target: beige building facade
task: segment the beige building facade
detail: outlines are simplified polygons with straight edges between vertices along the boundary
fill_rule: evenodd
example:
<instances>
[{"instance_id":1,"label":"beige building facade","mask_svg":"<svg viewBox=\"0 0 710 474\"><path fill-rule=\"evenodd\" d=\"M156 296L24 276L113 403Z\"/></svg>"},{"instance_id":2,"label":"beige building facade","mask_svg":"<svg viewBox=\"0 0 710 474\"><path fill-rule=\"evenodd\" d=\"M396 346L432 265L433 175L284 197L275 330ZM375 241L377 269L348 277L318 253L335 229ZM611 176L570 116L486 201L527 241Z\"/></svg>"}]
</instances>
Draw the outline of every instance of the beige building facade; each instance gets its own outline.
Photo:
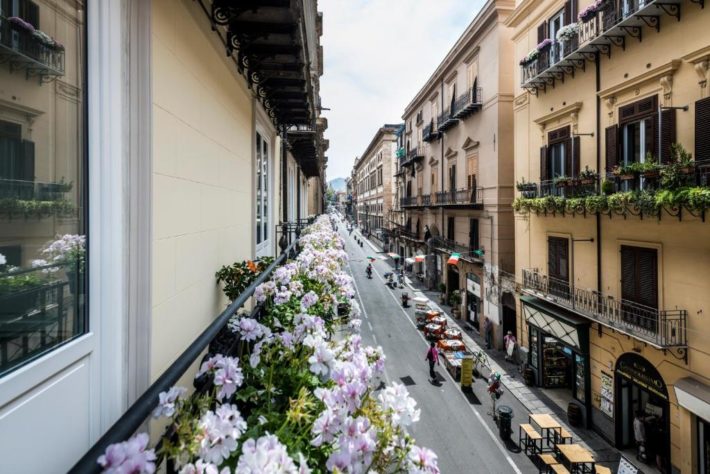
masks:
<instances>
[{"instance_id":1,"label":"beige building facade","mask_svg":"<svg viewBox=\"0 0 710 474\"><path fill-rule=\"evenodd\" d=\"M384 124L376 133L362 155L356 159L353 170L353 188L357 190L357 198L355 206L356 220L362 231L372 234L384 241L390 227L393 212L394 176L397 164L397 134L402 126L397 124Z\"/></svg>"},{"instance_id":2,"label":"beige building facade","mask_svg":"<svg viewBox=\"0 0 710 474\"><path fill-rule=\"evenodd\" d=\"M512 292L502 281L514 267L513 218L511 203L513 198L512 51L509 29L503 24L513 8L513 2L489 1L482 8L426 83L406 108L403 117L406 127L403 142L404 152L398 163L401 175L400 204L404 212L403 225L399 230L398 245L403 256L426 255L425 264L415 264L414 270L433 287L443 284L448 295L457 290L464 296L462 303L456 310L477 329L483 329L484 319L491 320L491 339L501 345L504 331L515 330L515 316ZM462 256L457 265L446 265L451 253L458 253Z\"/></svg>"},{"instance_id":3,"label":"beige building facade","mask_svg":"<svg viewBox=\"0 0 710 474\"><path fill-rule=\"evenodd\" d=\"M658 466L666 472L709 472L708 425L710 402L709 343L704 317L710 303L710 228L704 219L710 196L707 186L710 158L710 102L707 85L710 54L710 11L696 2L613 1L600 3L520 0L507 23L512 29L516 64L514 118L516 199L515 240L516 279L520 282L518 332L537 386L554 391L567 412L601 434L647 472ZM645 465L636 459L633 420L637 413L645 420L649 455Z\"/></svg>"}]
</instances>

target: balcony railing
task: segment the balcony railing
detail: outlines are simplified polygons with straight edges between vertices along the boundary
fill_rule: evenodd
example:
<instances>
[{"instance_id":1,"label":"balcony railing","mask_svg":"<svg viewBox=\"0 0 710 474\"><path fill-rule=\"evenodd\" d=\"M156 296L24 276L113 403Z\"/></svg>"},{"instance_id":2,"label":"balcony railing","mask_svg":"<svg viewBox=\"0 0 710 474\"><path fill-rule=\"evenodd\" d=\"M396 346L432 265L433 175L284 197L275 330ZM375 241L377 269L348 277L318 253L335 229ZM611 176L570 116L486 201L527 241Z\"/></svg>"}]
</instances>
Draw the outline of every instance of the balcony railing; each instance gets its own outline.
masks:
<instances>
[{"instance_id":1,"label":"balcony railing","mask_svg":"<svg viewBox=\"0 0 710 474\"><path fill-rule=\"evenodd\" d=\"M0 199L38 200L39 201L53 201L63 199L66 193L71 190L73 184L64 182L54 183L46 183L31 181L20 180L0 179Z\"/></svg>"},{"instance_id":2,"label":"balcony railing","mask_svg":"<svg viewBox=\"0 0 710 474\"><path fill-rule=\"evenodd\" d=\"M407 238L413 240L420 240L420 238L419 233L411 231L411 230L404 228L400 228L399 227L398 232L401 237Z\"/></svg>"},{"instance_id":3,"label":"balcony railing","mask_svg":"<svg viewBox=\"0 0 710 474\"><path fill-rule=\"evenodd\" d=\"M459 96L454 102L451 113L453 118L461 120L467 117L480 109L482 104L481 98L482 94L482 91L480 87L473 88L473 87Z\"/></svg>"},{"instance_id":4,"label":"balcony railing","mask_svg":"<svg viewBox=\"0 0 710 474\"><path fill-rule=\"evenodd\" d=\"M552 196L566 197L568 198L589 196L598 194L599 190L597 179L584 180L577 178L571 178L567 180L546 180L539 183L523 183L518 185L518 189L524 198L532 198Z\"/></svg>"},{"instance_id":5,"label":"balcony railing","mask_svg":"<svg viewBox=\"0 0 710 474\"><path fill-rule=\"evenodd\" d=\"M453 240L440 237L433 237L431 241L432 248L433 247L449 253L453 253L455 252L460 254L462 259L473 262L481 262L481 257L474 252L478 249L471 246L462 244Z\"/></svg>"},{"instance_id":6,"label":"balcony railing","mask_svg":"<svg viewBox=\"0 0 710 474\"><path fill-rule=\"evenodd\" d=\"M441 206L459 206L482 205L482 188L465 188L459 190L436 192L436 205Z\"/></svg>"},{"instance_id":7,"label":"balcony railing","mask_svg":"<svg viewBox=\"0 0 710 474\"><path fill-rule=\"evenodd\" d=\"M432 120L429 125L426 126L423 131L423 137L422 139L426 142L430 142L439 138L440 135L437 128L436 123Z\"/></svg>"},{"instance_id":8,"label":"balcony railing","mask_svg":"<svg viewBox=\"0 0 710 474\"><path fill-rule=\"evenodd\" d=\"M687 347L687 310L661 310L604 294L594 290L576 288L568 282L542 274L535 269L523 269L523 291L561 306L608 327L648 343L658 348Z\"/></svg>"},{"instance_id":9,"label":"balcony railing","mask_svg":"<svg viewBox=\"0 0 710 474\"><path fill-rule=\"evenodd\" d=\"M658 0L622 0L618 2L607 1L600 11L584 22L579 21L579 33L564 43L555 42L548 50L541 51L536 59L521 65L521 79L522 87L534 93L541 89L545 91L548 85L554 86L556 81L564 81L566 76L573 76L576 69L584 70L586 61L594 61L598 53L611 57L612 50L615 46L625 50L627 41L634 39L641 41L643 37L643 29L647 27L660 31L661 19L664 15L670 16L676 21L680 21L682 4L678 2L665 2ZM704 4L703 0L697 0L692 3Z\"/></svg>"},{"instance_id":10,"label":"balcony railing","mask_svg":"<svg viewBox=\"0 0 710 474\"><path fill-rule=\"evenodd\" d=\"M421 205L424 207L430 206L431 204L431 194L421 195Z\"/></svg>"},{"instance_id":11,"label":"balcony railing","mask_svg":"<svg viewBox=\"0 0 710 474\"><path fill-rule=\"evenodd\" d=\"M54 78L64 75L64 60L65 54L64 47L38 30L32 30L11 21L5 17L0 17L0 63L5 62L9 64L11 71L24 70L27 78L39 76L40 82L46 82Z\"/></svg>"},{"instance_id":12,"label":"balcony railing","mask_svg":"<svg viewBox=\"0 0 710 474\"><path fill-rule=\"evenodd\" d=\"M448 109L438 116L437 124L439 124L438 129L439 132L444 132L449 129L453 127L458 123L458 119L454 118L454 111Z\"/></svg>"},{"instance_id":13,"label":"balcony railing","mask_svg":"<svg viewBox=\"0 0 710 474\"><path fill-rule=\"evenodd\" d=\"M418 196L409 196L405 197L400 198L400 206L403 207L413 207L418 205Z\"/></svg>"}]
</instances>

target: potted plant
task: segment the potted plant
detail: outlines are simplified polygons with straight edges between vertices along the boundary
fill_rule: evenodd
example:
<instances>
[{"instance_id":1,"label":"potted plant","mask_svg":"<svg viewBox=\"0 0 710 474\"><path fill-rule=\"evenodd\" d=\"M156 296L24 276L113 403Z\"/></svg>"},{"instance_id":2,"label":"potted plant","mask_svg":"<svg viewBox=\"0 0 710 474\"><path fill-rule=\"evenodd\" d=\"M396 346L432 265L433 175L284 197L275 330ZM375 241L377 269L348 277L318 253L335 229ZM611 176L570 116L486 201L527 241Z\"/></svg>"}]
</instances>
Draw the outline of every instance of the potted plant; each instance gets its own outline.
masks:
<instances>
[{"instance_id":1,"label":"potted plant","mask_svg":"<svg viewBox=\"0 0 710 474\"><path fill-rule=\"evenodd\" d=\"M583 23L587 23L596 17L597 13L603 9L606 3L606 0L597 0L588 6L578 14L578 20Z\"/></svg>"},{"instance_id":2,"label":"potted plant","mask_svg":"<svg viewBox=\"0 0 710 474\"><path fill-rule=\"evenodd\" d=\"M654 179L658 178L659 174L660 168L654 156L648 151L644 162L639 164L641 174L647 179Z\"/></svg>"},{"instance_id":3,"label":"potted plant","mask_svg":"<svg viewBox=\"0 0 710 474\"><path fill-rule=\"evenodd\" d=\"M678 165L679 171L684 174L692 174L694 171L694 163L692 159L692 154L687 152L681 144L677 143L673 143L671 146L671 152L672 162Z\"/></svg>"},{"instance_id":4,"label":"potted plant","mask_svg":"<svg viewBox=\"0 0 710 474\"><path fill-rule=\"evenodd\" d=\"M616 165L612 170L612 174L622 181L632 180L635 179L635 175L634 171L630 165L626 166Z\"/></svg>"},{"instance_id":5,"label":"potted plant","mask_svg":"<svg viewBox=\"0 0 710 474\"><path fill-rule=\"evenodd\" d=\"M566 176L559 176L554 178L553 183L555 187L566 187L571 184L571 178L570 178Z\"/></svg>"},{"instance_id":6,"label":"potted plant","mask_svg":"<svg viewBox=\"0 0 710 474\"><path fill-rule=\"evenodd\" d=\"M223 291L230 301L234 301L240 294L244 292L249 285L275 260L271 257L264 257L256 260L248 260L240 262L236 262L231 265L224 265L217 271L215 275L217 283L224 283Z\"/></svg>"},{"instance_id":7,"label":"potted plant","mask_svg":"<svg viewBox=\"0 0 710 474\"><path fill-rule=\"evenodd\" d=\"M540 53L543 53L549 50L553 43L553 40L549 38L546 38L539 43L536 48Z\"/></svg>"},{"instance_id":8,"label":"potted plant","mask_svg":"<svg viewBox=\"0 0 710 474\"><path fill-rule=\"evenodd\" d=\"M451 294L449 300L450 305L452 309L454 316L458 317L460 310L460 305L462 301L462 296L460 290L454 290Z\"/></svg>"},{"instance_id":9,"label":"potted plant","mask_svg":"<svg viewBox=\"0 0 710 474\"><path fill-rule=\"evenodd\" d=\"M516 183L516 187L519 192L521 192L522 196L526 198L533 198L537 196L537 185L534 183L526 182L524 177L521 182Z\"/></svg>"},{"instance_id":10,"label":"potted plant","mask_svg":"<svg viewBox=\"0 0 710 474\"><path fill-rule=\"evenodd\" d=\"M601 190L604 195L609 195L614 193L615 189L614 182L610 180L606 179L604 179L601 185Z\"/></svg>"},{"instance_id":11,"label":"potted plant","mask_svg":"<svg viewBox=\"0 0 710 474\"><path fill-rule=\"evenodd\" d=\"M589 169L588 166L585 166L585 169L580 172L579 177L581 184L586 185L594 184L598 178L598 173L595 171Z\"/></svg>"},{"instance_id":12,"label":"potted plant","mask_svg":"<svg viewBox=\"0 0 710 474\"><path fill-rule=\"evenodd\" d=\"M526 66L528 65L537 59L539 55L539 51L536 47L535 49L531 50L527 55L520 60L519 64L522 66Z\"/></svg>"},{"instance_id":13,"label":"potted plant","mask_svg":"<svg viewBox=\"0 0 710 474\"><path fill-rule=\"evenodd\" d=\"M40 272L26 271L20 271L15 267L9 267L7 272L0 275L0 314L16 316L24 315L31 311L37 304L39 293L37 290L45 283L45 279Z\"/></svg>"},{"instance_id":14,"label":"potted plant","mask_svg":"<svg viewBox=\"0 0 710 474\"><path fill-rule=\"evenodd\" d=\"M54 268L46 269L50 273L58 271L60 265L64 267L71 293L76 295L84 289L85 263L85 245L86 239L84 235L74 234L66 234L45 245L39 252L44 258L33 262L34 266L56 265Z\"/></svg>"},{"instance_id":15,"label":"potted plant","mask_svg":"<svg viewBox=\"0 0 710 474\"><path fill-rule=\"evenodd\" d=\"M579 28L578 23L571 23L560 28L556 35L556 40L561 43L565 43L572 40L578 36Z\"/></svg>"}]
</instances>

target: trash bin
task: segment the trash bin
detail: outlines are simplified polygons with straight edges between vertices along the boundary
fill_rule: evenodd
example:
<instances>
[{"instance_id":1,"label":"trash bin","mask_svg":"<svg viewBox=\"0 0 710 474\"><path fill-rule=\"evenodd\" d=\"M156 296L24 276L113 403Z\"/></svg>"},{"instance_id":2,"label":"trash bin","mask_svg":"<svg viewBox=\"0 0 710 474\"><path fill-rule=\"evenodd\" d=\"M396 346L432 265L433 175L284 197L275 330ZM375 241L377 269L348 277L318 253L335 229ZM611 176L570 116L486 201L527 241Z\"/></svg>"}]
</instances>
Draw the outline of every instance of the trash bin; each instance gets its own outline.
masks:
<instances>
[{"instance_id":1,"label":"trash bin","mask_svg":"<svg viewBox=\"0 0 710 474\"><path fill-rule=\"evenodd\" d=\"M505 405L501 405L496 408L497 414L498 425L500 438L505 441L509 440L512 433L512 427L513 409Z\"/></svg>"}]
</instances>

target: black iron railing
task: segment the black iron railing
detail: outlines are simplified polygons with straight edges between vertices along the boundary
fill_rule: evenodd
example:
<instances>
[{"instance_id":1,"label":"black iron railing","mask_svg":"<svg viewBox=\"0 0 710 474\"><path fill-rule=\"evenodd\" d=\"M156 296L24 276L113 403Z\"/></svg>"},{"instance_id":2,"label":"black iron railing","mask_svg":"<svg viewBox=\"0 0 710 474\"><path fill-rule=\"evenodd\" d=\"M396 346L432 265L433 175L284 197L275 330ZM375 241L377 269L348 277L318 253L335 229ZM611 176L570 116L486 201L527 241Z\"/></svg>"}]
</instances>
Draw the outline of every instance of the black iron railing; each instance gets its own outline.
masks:
<instances>
[{"instance_id":1,"label":"black iron railing","mask_svg":"<svg viewBox=\"0 0 710 474\"><path fill-rule=\"evenodd\" d=\"M480 109L481 105L481 101L482 91L480 87L472 88L457 97L453 104L451 112L452 117L458 119L463 119L474 112Z\"/></svg>"},{"instance_id":2,"label":"black iron railing","mask_svg":"<svg viewBox=\"0 0 710 474\"><path fill-rule=\"evenodd\" d=\"M64 60L65 54L64 47L41 32L33 29L29 24L23 22L25 26L21 26L18 19L11 20L5 17L0 16L0 58L0 62L8 62L12 70L22 70L26 71L26 77L37 76L43 81L47 79L64 75Z\"/></svg>"},{"instance_id":3,"label":"black iron railing","mask_svg":"<svg viewBox=\"0 0 710 474\"><path fill-rule=\"evenodd\" d=\"M38 200L45 201L51 201L63 199L66 193L71 190L73 184L64 182L54 183L45 183L32 181L5 179L0 179L0 199Z\"/></svg>"},{"instance_id":4,"label":"black iron railing","mask_svg":"<svg viewBox=\"0 0 710 474\"><path fill-rule=\"evenodd\" d=\"M480 262L480 257L476 252L478 249L471 246L459 243L454 240L441 237L432 237L430 244L433 247L449 253L459 253L462 259L474 262Z\"/></svg>"},{"instance_id":5,"label":"black iron railing","mask_svg":"<svg viewBox=\"0 0 710 474\"><path fill-rule=\"evenodd\" d=\"M422 139L426 142L429 142L438 138L439 134L436 125L433 120L423 130L423 135Z\"/></svg>"},{"instance_id":6,"label":"black iron railing","mask_svg":"<svg viewBox=\"0 0 710 474\"><path fill-rule=\"evenodd\" d=\"M521 83L524 88L536 91L540 89L546 90L547 85L554 86L555 80L563 80L565 75L573 75L576 68L584 69L586 60L593 60L598 52L610 57L613 46L625 48L628 37L642 39L644 26L660 31L661 15L667 15L680 22L682 4L674 2L669 3L653 0L623 0L618 2L606 1L597 11L578 23L578 33L570 35L565 42L559 42L552 38L553 44L546 49L540 51L535 59L527 62L521 62ZM694 0L694 3L704 6L704 0Z\"/></svg>"},{"instance_id":7,"label":"black iron railing","mask_svg":"<svg viewBox=\"0 0 710 474\"><path fill-rule=\"evenodd\" d=\"M456 190L437 192L436 195L436 204L440 206L460 206L482 204L482 188L464 188Z\"/></svg>"},{"instance_id":8,"label":"black iron railing","mask_svg":"<svg viewBox=\"0 0 710 474\"><path fill-rule=\"evenodd\" d=\"M687 346L687 310L661 310L601 293L595 290L576 288L567 281L554 278L543 274L534 269L523 269L523 291L572 310L588 318L643 341L662 348Z\"/></svg>"},{"instance_id":9,"label":"black iron railing","mask_svg":"<svg viewBox=\"0 0 710 474\"><path fill-rule=\"evenodd\" d=\"M430 194L426 194L421 196L421 205L424 206L430 206L431 204L431 196Z\"/></svg>"},{"instance_id":10,"label":"black iron railing","mask_svg":"<svg viewBox=\"0 0 710 474\"><path fill-rule=\"evenodd\" d=\"M222 330L239 309L245 306L257 287L268 279L276 268L284 263L288 255L294 252L298 246L296 240L241 294L211 323L132 405L71 469L70 473L97 473L101 471L97 461L109 445L127 440L150 418L154 408L158 405L160 392L166 392L178 382Z\"/></svg>"},{"instance_id":11,"label":"black iron railing","mask_svg":"<svg viewBox=\"0 0 710 474\"><path fill-rule=\"evenodd\" d=\"M575 178L563 179L559 178L554 180L546 180L539 183L529 183L529 182L518 184L518 190L523 198L531 198L552 196L567 197L567 198L591 196L599 193L598 179L583 179Z\"/></svg>"},{"instance_id":12,"label":"black iron railing","mask_svg":"<svg viewBox=\"0 0 710 474\"><path fill-rule=\"evenodd\" d=\"M403 207L408 207L417 206L418 204L418 197L416 196L409 196L405 197L400 198L400 206Z\"/></svg>"},{"instance_id":13,"label":"black iron railing","mask_svg":"<svg viewBox=\"0 0 710 474\"><path fill-rule=\"evenodd\" d=\"M420 240L420 238L419 233L415 232L412 231L405 228L401 228L397 231L400 237L404 237L413 240Z\"/></svg>"}]
</instances>

